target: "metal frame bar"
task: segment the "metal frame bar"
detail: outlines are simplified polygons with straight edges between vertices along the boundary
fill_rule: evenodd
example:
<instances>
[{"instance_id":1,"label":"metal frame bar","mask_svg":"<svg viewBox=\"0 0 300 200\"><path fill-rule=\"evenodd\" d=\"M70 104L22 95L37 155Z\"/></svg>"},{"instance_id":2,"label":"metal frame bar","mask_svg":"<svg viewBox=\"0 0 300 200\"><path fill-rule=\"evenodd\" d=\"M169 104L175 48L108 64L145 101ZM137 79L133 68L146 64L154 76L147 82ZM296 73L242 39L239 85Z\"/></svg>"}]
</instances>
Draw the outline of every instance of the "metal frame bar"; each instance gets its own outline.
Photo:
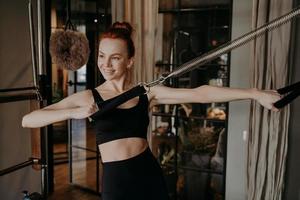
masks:
<instances>
[{"instance_id":1,"label":"metal frame bar","mask_svg":"<svg viewBox=\"0 0 300 200\"><path fill-rule=\"evenodd\" d=\"M84 150L95 153L97 153L97 151L92 149L83 147L76 145L72 145L71 147L79 149Z\"/></svg>"},{"instance_id":2,"label":"metal frame bar","mask_svg":"<svg viewBox=\"0 0 300 200\"><path fill-rule=\"evenodd\" d=\"M28 93L14 94L10 95L0 96L0 103L16 102L19 101L30 100L37 99L37 94L34 92L30 93Z\"/></svg>"},{"instance_id":3,"label":"metal frame bar","mask_svg":"<svg viewBox=\"0 0 300 200\"><path fill-rule=\"evenodd\" d=\"M40 160L36 158L29 158L29 160L18 164L7 168L2 170L0 170L0 176L3 176L18 170L34 164L40 164Z\"/></svg>"},{"instance_id":4,"label":"metal frame bar","mask_svg":"<svg viewBox=\"0 0 300 200\"><path fill-rule=\"evenodd\" d=\"M30 87L11 88L5 89L0 89L0 93L15 92L11 94L0 95L0 103L4 103L35 99L40 101L41 107L44 104L39 89L46 89L46 82L45 75L43 70L44 62L44 55L45 49L43 39L44 27L42 22L47 20L44 15L45 11L44 9L46 5L50 5L41 0L37 0L37 8L38 30L38 45L39 70L37 69L36 64L35 40L34 35L33 21L32 4L31 0L29 0L28 6L29 18L29 24L31 44L31 52L33 72L33 76L34 86ZM10 167L0 171L0 176L2 176L31 165L33 164L37 164L41 165L41 188L43 197L47 197L51 184L49 184L49 165L51 165L51 161L49 161L48 148L48 133L46 128L42 128L41 133L41 154L42 154L40 159L35 158L31 158L27 161ZM28 90L35 90L30 92L24 92Z\"/></svg>"},{"instance_id":5,"label":"metal frame bar","mask_svg":"<svg viewBox=\"0 0 300 200\"><path fill-rule=\"evenodd\" d=\"M213 170L214 169L200 168L193 167L187 166L179 165L177 166L179 170L180 169L189 171L193 171L201 173L208 173L217 174L224 175L224 172L223 171ZM172 169L173 165L174 164L165 164L161 166L164 167L171 167ZM175 168L174 171L175 173Z\"/></svg>"},{"instance_id":6,"label":"metal frame bar","mask_svg":"<svg viewBox=\"0 0 300 200\"><path fill-rule=\"evenodd\" d=\"M0 89L0 93L3 92L11 92L18 91L31 90L35 90L38 88L34 87L23 87L19 88L12 88L4 89Z\"/></svg>"}]
</instances>

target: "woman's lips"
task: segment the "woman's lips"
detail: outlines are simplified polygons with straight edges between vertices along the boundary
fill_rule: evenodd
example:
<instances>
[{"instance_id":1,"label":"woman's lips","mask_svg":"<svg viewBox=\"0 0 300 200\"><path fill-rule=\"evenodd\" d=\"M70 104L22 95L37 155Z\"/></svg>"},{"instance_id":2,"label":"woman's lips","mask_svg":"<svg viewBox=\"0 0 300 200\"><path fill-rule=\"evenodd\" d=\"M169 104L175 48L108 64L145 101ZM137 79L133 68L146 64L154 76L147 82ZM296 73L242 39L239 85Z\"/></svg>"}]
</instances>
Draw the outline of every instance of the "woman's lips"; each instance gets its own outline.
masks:
<instances>
[{"instance_id":1,"label":"woman's lips","mask_svg":"<svg viewBox=\"0 0 300 200\"><path fill-rule=\"evenodd\" d=\"M114 72L116 70L103 70L104 72L110 74Z\"/></svg>"}]
</instances>

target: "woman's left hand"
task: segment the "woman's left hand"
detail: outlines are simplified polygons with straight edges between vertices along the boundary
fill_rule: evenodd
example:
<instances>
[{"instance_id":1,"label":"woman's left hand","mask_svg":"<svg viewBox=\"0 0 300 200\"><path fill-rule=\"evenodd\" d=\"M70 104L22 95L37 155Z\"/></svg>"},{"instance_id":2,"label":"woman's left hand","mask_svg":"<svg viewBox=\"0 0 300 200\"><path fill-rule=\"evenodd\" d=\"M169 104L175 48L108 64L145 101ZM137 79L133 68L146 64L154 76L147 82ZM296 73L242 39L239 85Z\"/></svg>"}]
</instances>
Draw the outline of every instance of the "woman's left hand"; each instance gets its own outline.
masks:
<instances>
[{"instance_id":1,"label":"woman's left hand","mask_svg":"<svg viewBox=\"0 0 300 200\"><path fill-rule=\"evenodd\" d=\"M254 99L256 99L260 104L268 109L269 109L273 111L278 111L280 110L275 107L274 108L274 103L278 101L281 97L279 93L275 90L256 90Z\"/></svg>"}]
</instances>

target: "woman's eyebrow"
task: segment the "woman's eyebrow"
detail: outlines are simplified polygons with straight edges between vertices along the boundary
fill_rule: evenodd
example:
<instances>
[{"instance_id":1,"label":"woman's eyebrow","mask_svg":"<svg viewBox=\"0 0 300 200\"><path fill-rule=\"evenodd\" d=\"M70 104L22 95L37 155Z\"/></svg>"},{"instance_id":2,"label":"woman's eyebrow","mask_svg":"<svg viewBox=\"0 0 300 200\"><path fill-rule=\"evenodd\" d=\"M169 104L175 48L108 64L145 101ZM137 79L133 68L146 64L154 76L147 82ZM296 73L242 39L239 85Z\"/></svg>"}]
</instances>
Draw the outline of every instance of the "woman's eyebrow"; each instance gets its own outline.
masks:
<instances>
[{"instance_id":1,"label":"woman's eyebrow","mask_svg":"<svg viewBox=\"0 0 300 200\"><path fill-rule=\"evenodd\" d=\"M110 55L113 55L111 56L117 55L121 56L123 54L119 53L114 53ZM99 51L99 55L100 53L105 55L105 53L100 50Z\"/></svg>"},{"instance_id":2,"label":"woman's eyebrow","mask_svg":"<svg viewBox=\"0 0 300 200\"><path fill-rule=\"evenodd\" d=\"M112 56L118 55L119 56L123 55L119 53L113 53Z\"/></svg>"}]
</instances>

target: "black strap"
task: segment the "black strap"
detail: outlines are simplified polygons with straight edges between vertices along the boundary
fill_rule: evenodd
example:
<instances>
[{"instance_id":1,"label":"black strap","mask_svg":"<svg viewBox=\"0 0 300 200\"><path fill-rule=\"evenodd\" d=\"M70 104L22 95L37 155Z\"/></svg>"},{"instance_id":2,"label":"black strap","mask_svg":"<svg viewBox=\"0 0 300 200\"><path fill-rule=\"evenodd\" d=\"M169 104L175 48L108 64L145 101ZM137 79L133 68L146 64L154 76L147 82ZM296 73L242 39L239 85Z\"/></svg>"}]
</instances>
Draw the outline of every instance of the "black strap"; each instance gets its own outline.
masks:
<instances>
[{"instance_id":1,"label":"black strap","mask_svg":"<svg viewBox=\"0 0 300 200\"><path fill-rule=\"evenodd\" d=\"M103 101L103 100L99 93L96 89L93 89L91 90L94 98L94 100L98 107L99 107L99 106Z\"/></svg>"},{"instance_id":2,"label":"black strap","mask_svg":"<svg viewBox=\"0 0 300 200\"><path fill-rule=\"evenodd\" d=\"M278 101L274 103L274 107L278 108L278 109L283 107L290 103L300 95L300 81L296 83L285 87L283 88L278 89L277 91L279 94L286 94L286 96L285 96L281 99ZM288 93L287 95L286 93Z\"/></svg>"},{"instance_id":3,"label":"black strap","mask_svg":"<svg viewBox=\"0 0 300 200\"><path fill-rule=\"evenodd\" d=\"M298 82L293 84L279 89L276 91L280 94L285 94L292 91L300 89L300 81Z\"/></svg>"},{"instance_id":4,"label":"black strap","mask_svg":"<svg viewBox=\"0 0 300 200\"><path fill-rule=\"evenodd\" d=\"M97 120L96 119L101 116L105 113L115 108L129 100L136 97L141 95L145 93L146 91L144 87L144 86L139 85L135 87L115 97L105 101L102 100L99 104L97 104L99 108L99 111L98 111L91 116L89 117L93 120ZM98 94L100 97L99 93ZM102 99L101 96L100 98Z\"/></svg>"},{"instance_id":5,"label":"black strap","mask_svg":"<svg viewBox=\"0 0 300 200\"><path fill-rule=\"evenodd\" d=\"M278 108L278 109L283 107L290 103L300 95L300 89L298 89L294 91L289 93L289 94L285 96L281 99L278 101L274 103L274 107Z\"/></svg>"}]
</instances>

